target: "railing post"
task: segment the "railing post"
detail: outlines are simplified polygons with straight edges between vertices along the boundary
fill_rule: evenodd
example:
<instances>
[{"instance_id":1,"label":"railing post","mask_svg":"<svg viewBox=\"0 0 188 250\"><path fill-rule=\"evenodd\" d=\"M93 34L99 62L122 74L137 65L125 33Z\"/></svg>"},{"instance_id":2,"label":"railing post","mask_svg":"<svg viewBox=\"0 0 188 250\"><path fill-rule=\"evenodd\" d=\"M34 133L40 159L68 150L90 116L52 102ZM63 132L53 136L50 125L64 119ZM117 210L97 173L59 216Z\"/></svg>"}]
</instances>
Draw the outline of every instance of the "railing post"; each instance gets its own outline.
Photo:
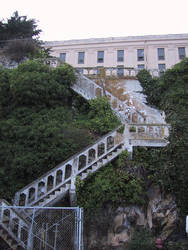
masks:
<instances>
[{"instance_id":1,"label":"railing post","mask_svg":"<svg viewBox=\"0 0 188 250\"><path fill-rule=\"evenodd\" d=\"M19 206L20 193L17 192L15 195L13 202L13 203L15 206Z\"/></svg>"},{"instance_id":2,"label":"railing post","mask_svg":"<svg viewBox=\"0 0 188 250\"><path fill-rule=\"evenodd\" d=\"M77 202L76 191L75 183L76 181L76 177L78 170L78 165L79 159L80 158L76 157L73 162L73 167L71 179L71 186L69 192L70 205L72 206L76 206Z\"/></svg>"},{"instance_id":3,"label":"railing post","mask_svg":"<svg viewBox=\"0 0 188 250\"><path fill-rule=\"evenodd\" d=\"M27 243L27 250L32 250L33 248L33 229L35 214L35 209L36 209L34 206L33 211L32 220L30 230L29 228L29 233Z\"/></svg>"}]
</instances>

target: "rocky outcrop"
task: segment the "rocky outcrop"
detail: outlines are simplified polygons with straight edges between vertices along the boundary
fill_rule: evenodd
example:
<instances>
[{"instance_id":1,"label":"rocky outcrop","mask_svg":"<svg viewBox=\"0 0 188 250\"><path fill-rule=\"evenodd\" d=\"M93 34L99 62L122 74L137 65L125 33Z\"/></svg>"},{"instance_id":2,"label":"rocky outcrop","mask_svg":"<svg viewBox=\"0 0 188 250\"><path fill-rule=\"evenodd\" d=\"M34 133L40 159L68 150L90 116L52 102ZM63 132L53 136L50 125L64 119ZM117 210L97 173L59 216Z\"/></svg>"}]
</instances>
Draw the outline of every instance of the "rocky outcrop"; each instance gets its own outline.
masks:
<instances>
[{"instance_id":1,"label":"rocky outcrop","mask_svg":"<svg viewBox=\"0 0 188 250\"><path fill-rule=\"evenodd\" d=\"M166 195L162 192L158 186L151 186L147 191L147 198L148 200L146 206L129 206L119 207L112 212L112 208L110 207L106 208L105 214L101 215L102 217L106 216L106 224L108 221L108 228L103 227L103 230L99 225L101 221L100 216L98 218L98 222L89 227L87 233L88 249L109 249L121 249L131 238L136 228L140 227L147 228L150 230L154 238L160 238L164 241L173 233L176 227L178 220L178 213L176 205L174 198L170 195Z\"/></svg>"}]
</instances>

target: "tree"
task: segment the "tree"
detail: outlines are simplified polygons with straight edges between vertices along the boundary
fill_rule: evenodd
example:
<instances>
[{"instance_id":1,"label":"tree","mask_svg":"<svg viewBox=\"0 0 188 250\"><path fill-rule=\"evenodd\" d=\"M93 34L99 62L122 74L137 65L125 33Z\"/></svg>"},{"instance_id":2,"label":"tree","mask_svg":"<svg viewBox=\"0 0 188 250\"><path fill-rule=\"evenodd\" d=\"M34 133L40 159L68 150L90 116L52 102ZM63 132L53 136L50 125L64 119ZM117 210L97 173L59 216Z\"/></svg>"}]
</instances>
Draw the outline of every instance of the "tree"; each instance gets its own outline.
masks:
<instances>
[{"instance_id":1,"label":"tree","mask_svg":"<svg viewBox=\"0 0 188 250\"><path fill-rule=\"evenodd\" d=\"M15 11L11 17L11 18L6 21L0 21L0 46L3 52L2 52L5 57L9 59L9 61L14 61L18 63L22 61L25 57L29 57L30 55L34 55L38 50L41 47L39 42L38 37L41 31L41 30L37 28L36 20L34 19L29 19L28 20L26 16L19 16L18 11Z\"/></svg>"},{"instance_id":2,"label":"tree","mask_svg":"<svg viewBox=\"0 0 188 250\"><path fill-rule=\"evenodd\" d=\"M32 61L28 60L14 69L6 69L0 66L0 161L0 198L9 199L20 188L26 185L61 162L82 149L86 146L91 143L91 138L87 128L76 128L73 123L75 119L72 112L72 104L68 105L67 103L72 94L71 85L75 80L74 69L69 65L65 64L55 68L51 68L37 60Z\"/></svg>"},{"instance_id":3,"label":"tree","mask_svg":"<svg viewBox=\"0 0 188 250\"><path fill-rule=\"evenodd\" d=\"M167 70L161 77L155 80L156 84L152 87L153 80L149 74L145 72L139 72L138 78L148 96L148 100L160 109L165 111L167 122L171 125L170 134L168 139L170 143L167 147L159 149L152 149L151 158L156 161L153 165L153 170L157 170L155 172L156 180L161 183L165 190L174 194L182 215L186 215L188 210L188 194L187 190L188 186L188 170L187 166L188 158L188 86L188 58L186 58L177 64L171 69Z\"/></svg>"}]
</instances>

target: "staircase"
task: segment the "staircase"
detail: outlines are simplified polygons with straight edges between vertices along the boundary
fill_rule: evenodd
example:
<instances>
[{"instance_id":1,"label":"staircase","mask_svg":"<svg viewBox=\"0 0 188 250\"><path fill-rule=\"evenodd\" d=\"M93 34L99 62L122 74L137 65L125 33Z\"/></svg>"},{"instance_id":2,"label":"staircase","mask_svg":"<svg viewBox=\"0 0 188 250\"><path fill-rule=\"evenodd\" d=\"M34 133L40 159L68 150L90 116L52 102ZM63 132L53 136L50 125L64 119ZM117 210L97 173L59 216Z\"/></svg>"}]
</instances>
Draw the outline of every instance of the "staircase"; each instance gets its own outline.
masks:
<instances>
[{"instance_id":1,"label":"staircase","mask_svg":"<svg viewBox=\"0 0 188 250\"><path fill-rule=\"evenodd\" d=\"M0 200L0 208L1 206L0 215L0 237L9 245L11 249L15 250L18 248L16 247L21 247L23 249L27 249L27 242L30 225L21 215L21 214L14 210L14 208L10 208L10 204L4 200Z\"/></svg>"},{"instance_id":2,"label":"staircase","mask_svg":"<svg viewBox=\"0 0 188 250\"><path fill-rule=\"evenodd\" d=\"M133 107L128 106L126 103L120 100L111 93L98 85L94 81L90 80L79 73L77 76L77 83L72 87L74 91L81 95L88 100L96 98L96 97L106 95L110 102L112 108L125 126L124 130L121 134L119 128L116 129L102 137L93 144L89 146L60 164L45 174L16 193L13 203L14 206L37 207L53 206L56 202L60 200L68 193L70 194L70 200L73 206L75 203L75 183L77 176L82 180L86 179L89 173L93 173L113 160L124 150L132 151L132 146L151 146L162 147L167 145L168 141L165 139L168 135L168 126L166 123L160 124L147 124L147 117L138 111ZM28 234L30 226L29 213L26 215L16 212L6 201L2 200L0 202L0 237L9 245L11 249L15 249L19 246L23 249L27 249L27 244ZM133 123L133 118L136 114L137 119L137 123Z\"/></svg>"},{"instance_id":3,"label":"staircase","mask_svg":"<svg viewBox=\"0 0 188 250\"><path fill-rule=\"evenodd\" d=\"M117 128L115 130L109 133L103 137L93 144L84 149L83 151L74 155L70 158L45 174L27 186L20 190L15 194L14 205L19 206L51 206L59 200L68 193L70 189L75 191L75 181L78 176L82 179L86 178L89 172L94 172L111 161L124 150L124 143L122 134L119 133Z\"/></svg>"}]
</instances>

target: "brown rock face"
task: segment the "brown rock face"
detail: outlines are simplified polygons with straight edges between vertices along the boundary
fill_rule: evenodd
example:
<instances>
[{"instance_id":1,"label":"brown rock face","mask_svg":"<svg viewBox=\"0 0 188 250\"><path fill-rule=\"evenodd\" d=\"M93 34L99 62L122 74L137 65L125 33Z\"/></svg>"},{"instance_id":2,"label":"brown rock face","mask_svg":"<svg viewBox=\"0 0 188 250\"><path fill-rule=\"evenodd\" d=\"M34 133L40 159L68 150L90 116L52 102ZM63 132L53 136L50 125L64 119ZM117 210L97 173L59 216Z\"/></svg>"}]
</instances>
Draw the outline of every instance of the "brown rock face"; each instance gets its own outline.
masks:
<instances>
[{"instance_id":1,"label":"brown rock face","mask_svg":"<svg viewBox=\"0 0 188 250\"><path fill-rule=\"evenodd\" d=\"M149 228L155 237L158 237L165 241L172 233L175 230L178 219L178 214L175 202L171 195L165 196L160 190L159 186L152 186L147 190L148 201L147 206L143 207L139 206L132 206L120 207L114 211L108 208L105 214L106 214L105 220L108 221L108 227L101 233L97 224L93 226L92 230L87 230L88 236L87 240L89 244L89 249L121 249L131 238L133 234L136 227L140 226ZM109 214L109 220L107 219Z\"/></svg>"}]
</instances>

